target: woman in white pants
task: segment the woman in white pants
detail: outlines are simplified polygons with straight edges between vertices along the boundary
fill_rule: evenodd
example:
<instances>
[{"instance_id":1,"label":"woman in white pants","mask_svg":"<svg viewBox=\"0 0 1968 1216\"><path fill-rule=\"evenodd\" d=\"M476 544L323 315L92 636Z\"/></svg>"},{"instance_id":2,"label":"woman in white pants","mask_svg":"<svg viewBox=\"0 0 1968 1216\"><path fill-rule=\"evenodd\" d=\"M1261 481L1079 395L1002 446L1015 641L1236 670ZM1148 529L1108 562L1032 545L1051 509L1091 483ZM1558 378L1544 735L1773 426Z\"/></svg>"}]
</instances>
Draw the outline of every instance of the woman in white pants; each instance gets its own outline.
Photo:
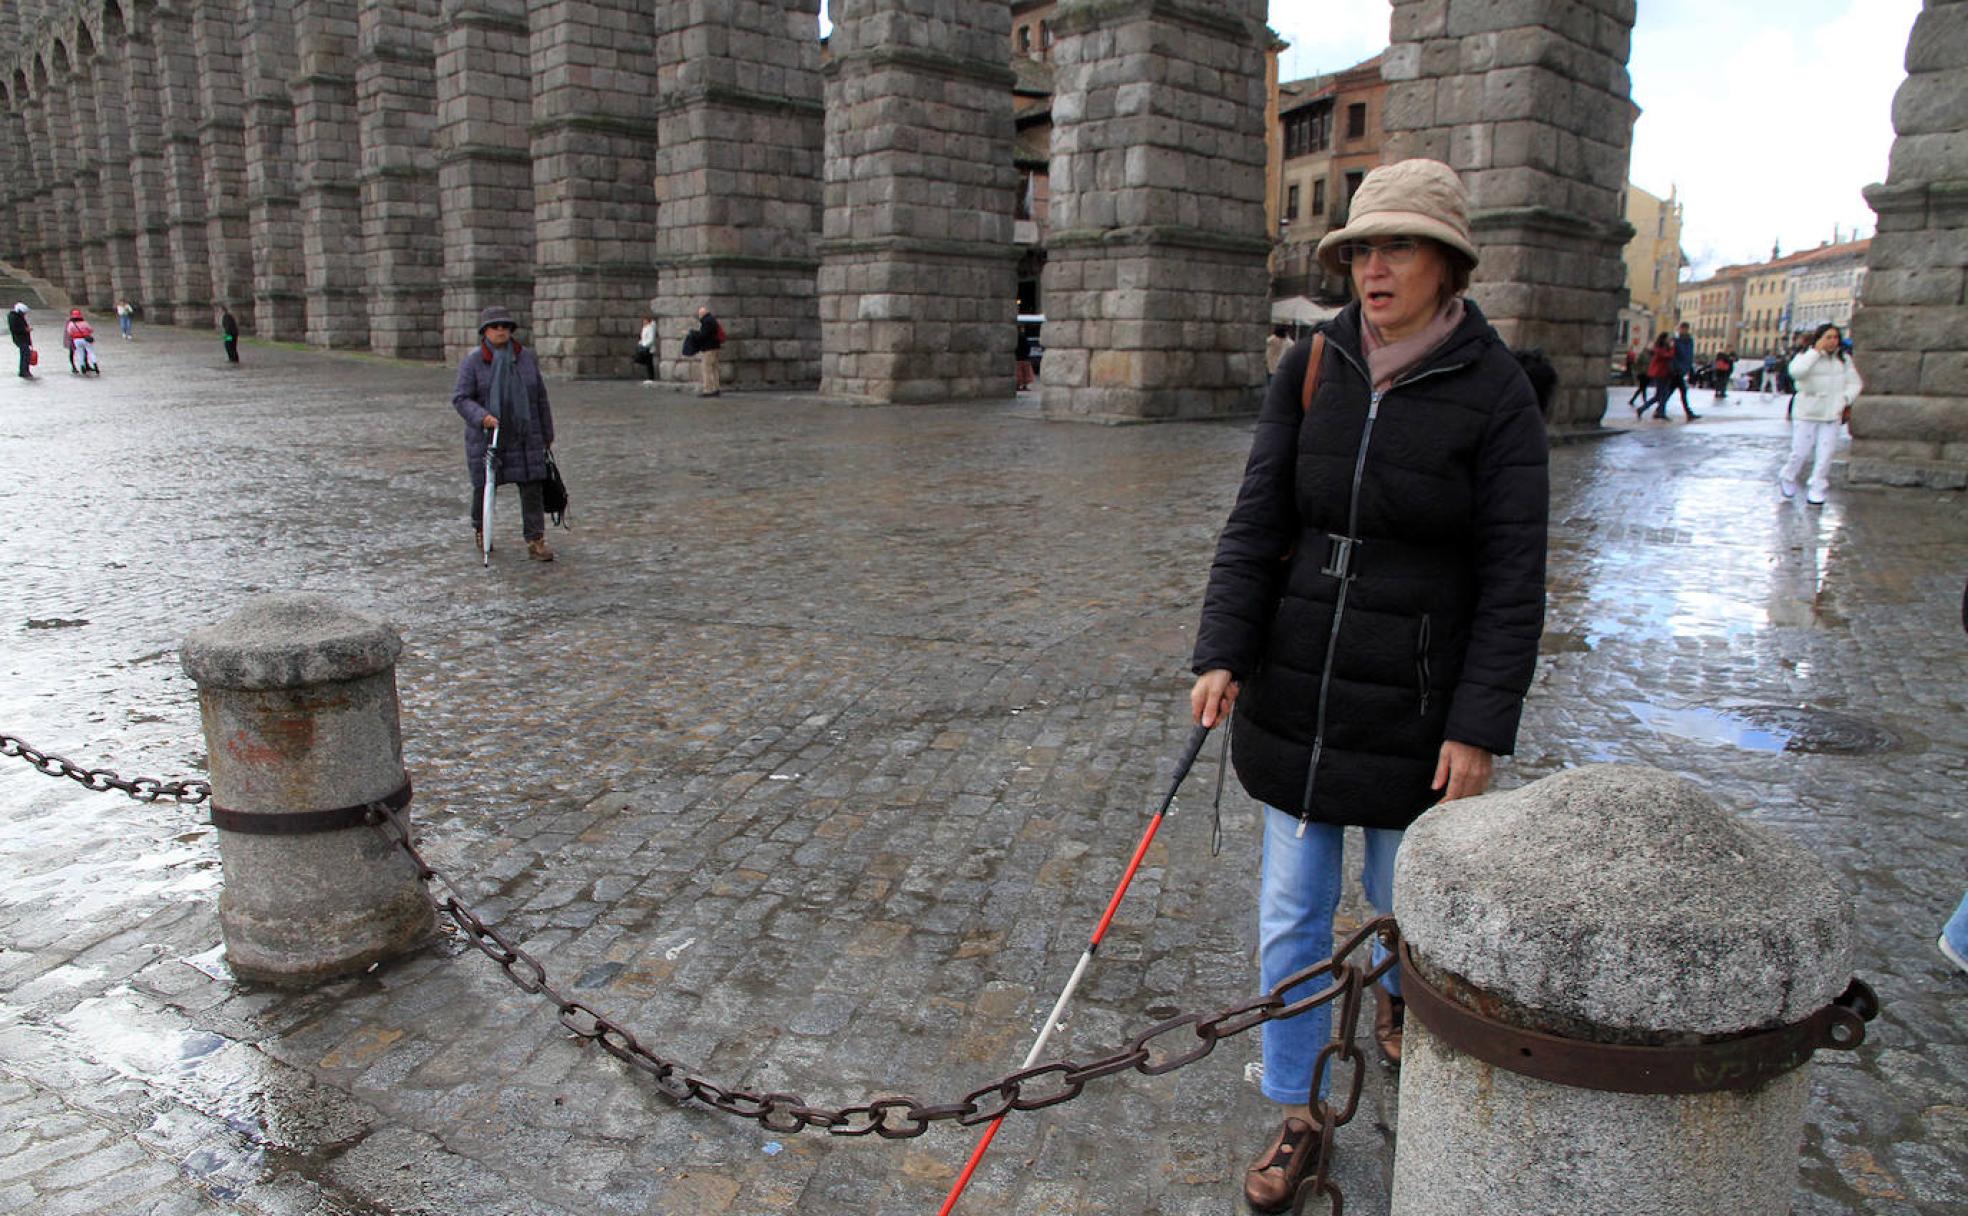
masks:
<instances>
[{"instance_id":1,"label":"woman in white pants","mask_svg":"<svg viewBox=\"0 0 1968 1216\"><path fill-rule=\"evenodd\" d=\"M1841 426L1849 420L1852 405L1862 390L1862 381L1843 344L1842 331L1834 324L1823 325L1815 332L1810 345L1791 360L1788 369L1797 390L1792 417L1791 452L1779 475L1779 488L1786 499L1796 496L1798 479L1807 461L1811 463L1811 474L1806 487L1806 502L1813 506L1823 505L1828 488L1830 465Z\"/></svg>"}]
</instances>

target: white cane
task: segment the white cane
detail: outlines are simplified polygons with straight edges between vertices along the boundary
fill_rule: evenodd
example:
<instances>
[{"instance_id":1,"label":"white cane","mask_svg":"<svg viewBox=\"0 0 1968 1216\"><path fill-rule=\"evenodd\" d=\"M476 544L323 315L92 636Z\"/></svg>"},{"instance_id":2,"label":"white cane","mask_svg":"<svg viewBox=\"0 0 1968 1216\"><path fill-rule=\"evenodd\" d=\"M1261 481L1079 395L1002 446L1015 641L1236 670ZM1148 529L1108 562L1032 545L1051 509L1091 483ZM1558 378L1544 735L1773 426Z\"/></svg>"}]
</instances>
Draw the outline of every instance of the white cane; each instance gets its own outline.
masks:
<instances>
[{"instance_id":1,"label":"white cane","mask_svg":"<svg viewBox=\"0 0 1968 1216\"><path fill-rule=\"evenodd\" d=\"M482 494L481 533L483 564L488 567L493 544L492 516L494 499L499 430L495 423L485 456L484 482Z\"/></svg>"}]
</instances>

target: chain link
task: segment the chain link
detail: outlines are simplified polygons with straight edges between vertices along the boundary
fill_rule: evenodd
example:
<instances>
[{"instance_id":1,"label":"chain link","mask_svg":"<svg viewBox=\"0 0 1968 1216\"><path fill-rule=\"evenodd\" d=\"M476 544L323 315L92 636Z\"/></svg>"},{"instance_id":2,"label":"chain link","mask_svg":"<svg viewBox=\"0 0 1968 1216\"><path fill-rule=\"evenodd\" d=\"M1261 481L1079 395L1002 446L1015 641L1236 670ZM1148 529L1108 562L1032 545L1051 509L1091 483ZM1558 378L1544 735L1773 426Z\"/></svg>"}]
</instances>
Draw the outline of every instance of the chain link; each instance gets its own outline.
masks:
<instances>
[{"instance_id":1,"label":"chain link","mask_svg":"<svg viewBox=\"0 0 1968 1216\"><path fill-rule=\"evenodd\" d=\"M1182 1014L1147 1027L1116 1052L1090 1060L1055 1059L1005 1074L952 1102L931 1104L909 1095L886 1095L843 1107L816 1106L797 1094L726 1088L645 1047L633 1032L555 986L543 964L459 899L455 882L427 862L416 846L403 813L378 802L369 805L367 821L408 858L432 909L446 918L521 991L548 999L566 1031L649 1076L662 1092L680 1102L692 1100L784 1136L815 1128L837 1137L915 1138L946 1120L968 1127L989 1123L1012 1113L1036 1111L1074 1100L1094 1081L1131 1071L1158 1077L1204 1059L1223 1041L1337 1001L1337 1037L1316 1057L1312 1081L1315 1096L1336 1062L1349 1068L1342 1106L1320 1097L1314 1105L1321 1131L1313 1162L1294 1199L1294 1213L1316 1198L1326 1198L1331 1216L1342 1216L1343 1197L1329 1175L1334 1130L1356 1114L1364 1078L1364 1057L1355 1043L1365 988L1394 965L1395 923L1390 916L1369 921L1344 940L1331 957L1285 978L1266 993L1206 1014ZM48 776L71 779L96 792L118 791L142 802L204 803L212 796L209 781L123 777L110 769L88 769L0 732L0 756L19 757ZM1352 955L1375 936L1390 947L1386 958L1363 967ZM1312 994L1288 1002L1284 993L1321 980ZM434 882L453 892L441 900L431 888Z\"/></svg>"},{"instance_id":2,"label":"chain link","mask_svg":"<svg viewBox=\"0 0 1968 1216\"><path fill-rule=\"evenodd\" d=\"M45 775L72 779L94 792L121 792L138 801L147 803L166 800L186 805L196 805L210 799L212 790L209 782L197 779L172 781L146 776L127 778L105 768L86 769L63 757L42 752L16 737L0 732L0 756L22 758Z\"/></svg>"},{"instance_id":3,"label":"chain link","mask_svg":"<svg viewBox=\"0 0 1968 1216\"><path fill-rule=\"evenodd\" d=\"M433 909L452 921L470 944L488 957L525 993L542 995L556 1007L563 1028L649 1075L666 1094L680 1101L692 1100L784 1136L815 1128L835 1137L915 1138L945 1120L968 1126L985 1124L1016 1111L1034 1111L1074 1100L1090 1082L1129 1071L1157 1077L1203 1059L1220 1043L1266 1023L1297 1016L1318 1005L1337 1002L1338 1036L1316 1057L1313 1093L1336 1062L1350 1067L1340 1106L1321 1099L1317 1108L1322 1134L1315 1160L1299 1190L1295 1210L1315 1197L1325 1196L1337 1216L1343 1200L1329 1176L1333 1129L1354 1117L1362 1091L1364 1057L1355 1043L1366 986L1391 968L1394 921L1387 916L1368 922L1343 941L1332 957L1284 979L1267 993L1207 1014L1183 1014L1148 1027L1111 1054L1083 1062L1058 1058L1010 1073L974 1089L954 1102L931 1104L909 1095L889 1095L842 1107L820 1106L792 1093L753 1091L721 1085L644 1046L630 1030L561 991L536 959L480 917L458 897L454 880L429 864L417 848L403 814L372 803L370 822L411 861ZM1389 958L1364 964L1354 958L1361 946L1379 936L1390 946ZM1324 985L1309 996L1287 1002L1285 992L1322 980ZM434 881L453 893L441 899L430 888Z\"/></svg>"}]
</instances>

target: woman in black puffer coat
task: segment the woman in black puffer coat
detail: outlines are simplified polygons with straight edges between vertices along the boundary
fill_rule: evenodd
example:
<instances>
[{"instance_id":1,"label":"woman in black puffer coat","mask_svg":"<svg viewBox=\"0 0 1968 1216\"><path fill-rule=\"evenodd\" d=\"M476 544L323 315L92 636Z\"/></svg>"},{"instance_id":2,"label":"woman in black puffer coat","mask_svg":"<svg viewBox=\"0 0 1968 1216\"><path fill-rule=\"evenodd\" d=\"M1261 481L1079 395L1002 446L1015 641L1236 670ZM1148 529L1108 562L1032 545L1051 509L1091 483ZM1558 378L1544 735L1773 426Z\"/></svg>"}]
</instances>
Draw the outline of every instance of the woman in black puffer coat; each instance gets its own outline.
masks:
<instances>
[{"instance_id":1,"label":"woman in black puffer coat","mask_svg":"<svg viewBox=\"0 0 1968 1216\"><path fill-rule=\"evenodd\" d=\"M1476 261L1461 183L1446 165L1417 159L1375 169L1357 190L1348 225L1322 239L1318 254L1332 271L1350 275L1356 301L1286 357L1266 397L1237 502L1218 542L1193 659L1195 719L1212 727L1234 705L1235 770L1247 791L1267 805L1260 907L1261 973L1265 988L1331 954L1345 825L1368 828L1364 886L1377 909L1390 909L1393 863L1401 832L1431 804L1484 792L1495 755L1511 754L1542 631L1548 486L1546 435L1536 396L1515 359L1475 305L1460 297ZM1264 1027L1264 1093L1288 1108L1283 1126L1246 1176L1246 1199L1260 1211L1288 1207L1319 1135L1310 1089L1312 1062L1331 1034L1325 1009ZM1395 975L1377 995L1376 1035L1398 1063L1401 1009ZM1316 390L1306 402L1308 368L1318 355Z\"/></svg>"}]
</instances>

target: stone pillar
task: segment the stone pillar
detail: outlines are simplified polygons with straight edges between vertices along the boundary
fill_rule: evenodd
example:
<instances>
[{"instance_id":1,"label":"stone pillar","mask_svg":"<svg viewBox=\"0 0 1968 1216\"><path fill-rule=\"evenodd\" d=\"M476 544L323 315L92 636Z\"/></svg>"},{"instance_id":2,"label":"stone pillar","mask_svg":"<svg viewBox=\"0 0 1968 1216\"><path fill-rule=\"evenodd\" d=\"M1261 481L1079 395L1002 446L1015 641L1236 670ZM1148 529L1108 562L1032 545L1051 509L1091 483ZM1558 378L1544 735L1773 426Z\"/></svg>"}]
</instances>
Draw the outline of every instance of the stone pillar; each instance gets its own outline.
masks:
<instances>
[{"instance_id":1,"label":"stone pillar","mask_svg":"<svg viewBox=\"0 0 1968 1216\"><path fill-rule=\"evenodd\" d=\"M50 186L47 236L54 258L44 275L78 300L87 290L87 269L83 263L83 201L75 151L75 124L69 120L69 109L73 104L73 74L65 58L58 55L46 89L42 90L41 115L47 142L47 182Z\"/></svg>"},{"instance_id":2,"label":"stone pillar","mask_svg":"<svg viewBox=\"0 0 1968 1216\"><path fill-rule=\"evenodd\" d=\"M174 325L216 328L218 318L213 308L212 267L208 244L208 214L203 163L199 147L201 116L196 56L189 19L179 10L160 7L155 11L154 33L157 97L163 132L172 275L172 287L169 305Z\"/></svg>"},{"instance_id":3,"label":"stone pillar","mask_svg":"<svg viewBox=\"0 0 1968 1216\"><path fill-rule=\"evenodd\" d=\"M43 275L48 242L47 213L52 190L44 170L47 154L44 142L46 101L42 92L17 79L16 93L20 98L21 139L19 157L24 169L20 191L21 229L20 263L31 273Z\"/></svg>"},{"instance_id":4,"label":"stone pillar","mask_svg":"<svg viewBox=\"0 0 1968 1216\"><path fill-rule=\"evenodd\" d=\"M113 306L117 299L137 299L140 283L137 243L138 229L132 180L132 149L126 113L127 96L126 65L128 49L121 29L112 30L90 67L92 98L95 108L104 246L108 293L103 303Z\"/></svg>"},{"instance_id":5,"label":"stone pillar","mask_svg":"<svg viewBox=\"0 0 1968 1216\"><path fill-rule=\"evenodd\" d=\"M294 0L297 73L289 85L295 108L296 179L300 201L307 342L331 349L364 348L370 342L360 194L357 178L360 154L354 69L357 35L355 0Z\"/></svg>"},{"instance_id":6,"label":"stone pillar","mask_svg":"<svg viewBox=\"0 0 1968 1216\"><path fill-rule=\"evenodd\" d=\"M839 0L825 69L825 211L819 282L822 350L821 391L826 396L883 403L1010 397L1012 393L1017 248L1012 239L1017 172L1013 163L1012 73L1008 61L1010 22L1008 0Z\"/></svg>"},{"instance_id":7,"label":"stone pillar","mask_svg":"<svg viewBox=\"0 0 1968 1216\"><path fill-rule=\"evenodd\" d=\"M58 158L72 168L74 207L68 218L73 230L74 271L62 280L70 292L72 305L94 312L104 308L111 290L106 249L107 224L101 178L101 156L90 62L78 57L66 73L68 124L57 150Z\"/></svg>"},{"instance_id":8,"label":"stone pillar","mask_svg":"<svg viewBox=\"0 0 1968 1216\"><path fill-rule=\"evenodd\" d=\"M253 289L252 234L246 191L244 107L245 95L241 80L240 51L242 32L238 0L200 0L190 6L202 119L198 125L198 143L204 178L207 237L214 301L228 307L244 332L257 333Z\"/></svg>"},{"instance_id":9,"label":"stone pillar","mask_svg":"<svg viewBox=\"0 0 1968 1216\"><path fill-rule=\"evenodd\" d=\"M1042 280L1046 354L1041 367L1044 415L1053 419L1109 422L1254 413L1264 384L1270 243L1265 234L1266 3L1262 0L1209 4L1140 0L1064 0L1054 21L1056 80L1048 253Z\"/></svg>"},{"instance_id":10,"label":"stone pillar","mask_svg":"<svg viewBox=\"0 0 1968 1216\"><path fill-rule=\"evenodd\" d=\"M1633 114L1626 65L1635 10L1635 0L1393 0L1392 41L1382 71L1388 83L1386 159L1426 157L1444 161L1460 172L1469 192L1474 240L1482 256L1470 295L1512 347L1541 347L1560 376L1549 422L1556 430L1595 427L1605 410L1605 382L1624 285L1623 250L1631 235L1619 202L1627 179Z\"/></svg>"},{"instance_id":11,"label":"stone pillar","mask_svg":"<svg viewBox=\"0 0 1968 1216\"><path fill-rule=\"evenodd\" d=\"M643 313L657 286L653 247L657 232L657 208L652 186L657 140L654 29L648 5L638 0L535 0L528 7L530 74L533 82L531 144L535 222L535 287L531 334L544 369L565 375L624 376L635 371L630 356Z\"/></svg>"},{"instance_id":12,"label":"stone pillar","mask_svg":"<svg viewBox=\"0 0 1968 1216\"><path fill-rule=\"evenodd\" d=\"M434 59L437 0L358 0L357 94L361 155L361 217L368 272L370 347L379 354L408 359L436 359L441 356L442 258L435 152L436 100Z\"/></svg>"},{"instance_id":13,"label":"stone pillar","mask_svg":"<svg viewBox=\"0 0 1968 1216\"><path fill-rule=\"evenodd\" d=\"M1783 835L1727 814L1687 782L1656 769L1603 765L1572 770L1528 786L1428 812L1406 833L1396 866L1395 916L1424 978L1453 1002L1520 1028L1574 1040L1648 1047L1712 1042L1803 1020L1842 994L1852 976L1853 912L1835 876L1815 856ZM1400 1085L1400 1120L1393 1179L1392 1216L1568 1216L1588 1212L1600 1216L1783 1216L1790 1211L1810 1078L1808 1067L1778 1074L1751 1089L1698 1093L1618 1093L1553 1084L1478 1060L1431 1033L1410 992Z\"/></svg>"},{"instance_id":14,"label":"stone pillar","mask_svg":"<svg viewBox=\"0 0 1968 1216\"><path fill-rule=\"evenodd\" d=\"M150 29L133 26L126 35L124 63L124 112L128 126L130 150L130 176L138 277L128 290L146 323L167 325L175 323L169 203L165 172L165 149L156 82L156 54Z\"/></svg>"},{"instance_id":15,"label":"stone pillar","mask_svg":"<svg viewBox=\"0 0 1968 1216\"><path fill-rule=\"evenodd\" d=\"M1928 0L1911 31L1905 62L1908 75L1895 97L1892 116L1896 133L1886 181L1864 191L1879 220L1869 249L1863 295L1851 326L1866 393L1853 409L1849 476L1853 481L1968 489L1968 133L1968 5L1954 0Z\"/></svg>"},{"instance_id":16,"label":"stone pillar","mask_svg":"<svg viewBox=\"0 0 1968 1216\"><path fill-rule=\"evenodd\" d=\"M181 654L186 672L198 685L215 808L258 816L288 816L353 807L388 798L405 786L394 666L402 641L389 624L348 610L320 595L269 595L256 598L221 623L191 634ZM304 985L355 972L419 945L432 930L432 912L409 861L374 828L359 825L290 835L228 829L221 821L218 839L224 885L218 909L228 964L242 980Z\"/></svg>"},{"instance_id":17,"label":"stone pillar","mask_svg":"<svg viewBox=\"0 0 1968 1216\"><path fill-rule=\"evenodd\" d=\"M0 207L4 207L5 214L0 216L0 261L20 266L29 243L29 226L28 201L31 196L31 166L26 153L26 126L23 113L25 98L10 92L6 114L0 114L0 183ZM9 307L12 302L0 302L0 307Z\"/></svg>"},{"instance_id":18,"label":"stone pillar","mask_svg":"<svg viewBox=\"0 0 1968 1216\"><path fill-rule=\"evenodd\" d=\"M43 72L40 85L35 90L35 109L30 115L33 128L28 136L33 163L33 176L39 185L39 208L41 239L33 265L34 274L55 283L75 282L75 263L61 217L73 209L75 191L59 170L61 159L55 150L55 110L61 109L61 98Z\"/></svg>"},{"instance_id":19,"label":"stone pillar","mask_svg":"<svg viewBox=\"0 0 1968 1216\"><path fill-rule=\"evenodd\" d=\"M477 316L485 306L503 304L521 318L533 315L534 219L529 127L531 112L526 5L524 0L446 0L436 46L437 140L444 264L443 299L445 350L454 353L475 343Z\"/></svg>"},{"instance_id":20,"label":"stone pillar","mask_svg":"<svg viewBox=\"0 0 1968 1216\"><path fill-rule=\"evenodd\" d=\"M656 58L661 89L655 191L661 210L654 234L660 273L655 302L659 379L694 384L699 361L681 358L681 335L696 324L697 307L710 306L728 328L722 382L733 387L813 386L820 380L820 333L817 288L824 116L814 0L772 0L722 9L676 4L657 6Z\"/></svg>"},{"instance_id":21,"label":"stone pillar","mask_svg":"<svg viewBox=\"0 0 1968 1216\"><path fill-rule=\"evenodd\" d=\"M255 329L262 338L294 342L305 338L306 305L300 210L295 178L295 111L287 89L295 67L291 6L271 0L241 0L241 74L245 97L245 191L251 241L252 289Z\"/></svg>"}]
</instances>

